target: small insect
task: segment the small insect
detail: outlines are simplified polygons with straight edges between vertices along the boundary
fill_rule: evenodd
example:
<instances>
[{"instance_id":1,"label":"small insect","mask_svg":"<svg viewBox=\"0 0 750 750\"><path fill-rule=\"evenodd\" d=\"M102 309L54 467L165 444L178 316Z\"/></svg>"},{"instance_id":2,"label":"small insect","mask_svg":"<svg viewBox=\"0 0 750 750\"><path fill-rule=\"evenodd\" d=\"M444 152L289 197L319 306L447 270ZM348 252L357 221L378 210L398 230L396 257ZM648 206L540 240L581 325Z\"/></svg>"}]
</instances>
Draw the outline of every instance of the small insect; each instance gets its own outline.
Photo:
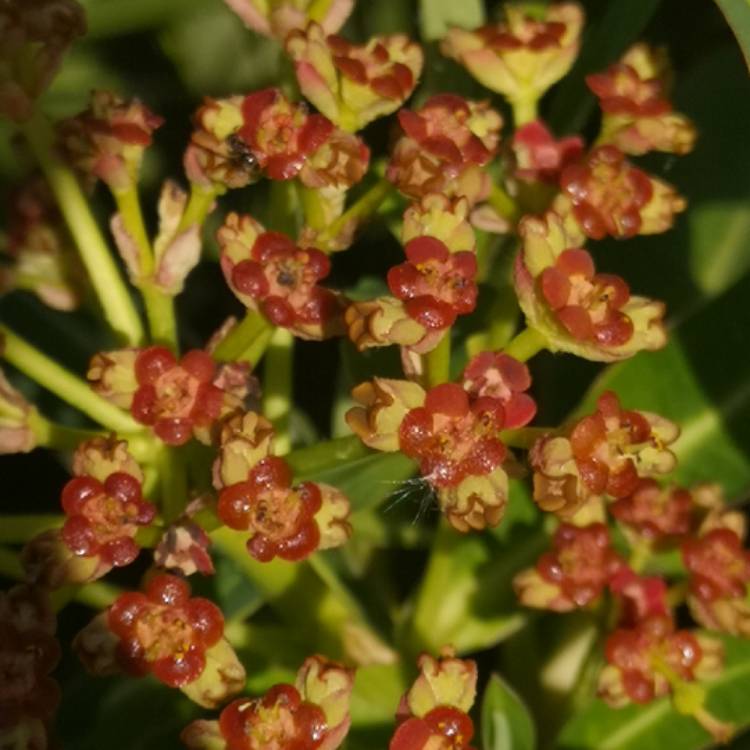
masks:
<instances>
[{"instance_id":1,"label":"small insect","mask_svg":"<svg viewBox=\"0 0 750 750\"><path fill-rule=\"evenodd\" d=\"M231 134L227 139L230 155L230 161L232 166L245 172L254 179L260 178L260 166L256 157L242 138L235 134Z\"/></svg>"}]
</instances>

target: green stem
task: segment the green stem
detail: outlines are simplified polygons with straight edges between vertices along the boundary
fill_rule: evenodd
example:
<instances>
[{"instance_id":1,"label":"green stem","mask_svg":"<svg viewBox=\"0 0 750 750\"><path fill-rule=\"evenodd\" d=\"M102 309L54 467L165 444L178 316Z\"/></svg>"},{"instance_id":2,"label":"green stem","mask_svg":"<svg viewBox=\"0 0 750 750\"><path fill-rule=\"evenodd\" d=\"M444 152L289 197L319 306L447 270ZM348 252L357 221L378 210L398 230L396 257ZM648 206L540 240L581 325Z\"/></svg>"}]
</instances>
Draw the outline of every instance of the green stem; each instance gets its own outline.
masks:
<instances>
[{"instance_id":1,"label":"green stem","mask_svg":"<svg viewBox=\"0 0 750 750\"><path fill-rule=\"evenodd\" d=\"M70 427L49 421L37 412L33 412L29 417L29 422L36 439L37 445L61 451L71 451L76 449L80 443L84 441L108 436L105 431L76 428Z\"/></svg>"},{"instance_id":2,"label":"green stem","mask_svg":"<svg viewBox=\"0 0 750 750\"><path fill-rule=\"evenodd\" d=\"M534 97L533 98L514 100L510 102L513 112L514 125L516 129L524 125L534 121L538 118L537 108L538 102L538 98Z\"/></svg>"},{"instance_id":3,"label":"green stem","mask_svg":"<svg viewBox=\"0 0 750 750\"><path fill-rule=\"evenodd\" d=\"M23 125L23 132L53 191L79 252L107 321L114 331L132 346L142 342L144 334L143 327L129 292L98 226L92 214L88 203L73 172L58 159L54 152L54 132L48 121L41 114L36 114Z\"/></svg>"},{"instance_id":4,"label":"green stem","mask_svg":"<svg viewBox=\"0 0 750 750\"><path fill-rule=\"evenodd\" d=\"M299 199L302 206L305 224L317 232L321 232L326 228L327 222L326 213L324 205L324 201L319 190L312 188L308 188L300 183L297 185Z\"/></svg>"},{"instance_id":5,"label":"green stem","mask_svg":"<svg viewBox=\"0 0 750 750\"><path fill-rule=\"evenodd\" d=\"M522 428L500 431L500 437L504 444L510 447L522 449L528 449L540 438L553 432L553 428L535 427L526 427Z\"/></svg>"},{"instance_id":6,"label":"green stem","mask_svg":"<svg viewBox=\"0 0 750 750\"><path fill-rule=\"evenodd\" d=\"M505 348L504 352L522 362L526 362L539 352L546 348L547 344L546 338L539 332L535 329L528 327L514 337Z\"/></svg>"},{"instance_id":7,"label":"green stem","mask_svg":"<svg viewBox=\"0 0 750 750\"><path fill-rule=\"evenodd\" d=\"M64 515L40 514L38 515L0 515L0 544L22 544L41 533L50 529L60 527L64 520Z\"/></svg>"},{"instance_id":8,"label":"green stem","mask_svg":"<svg viewBox=\"0 0 750 750\"><path fill-rule=\"evenodd\" d=\"M325 245L334 238L352 222L360 223L374 214L393 189L392 185L386 178L381 178L334 222L330 226L326 231L320 233L317 238L317 242L325 249Z\"/></svg>"},{"instance_id":9,"label":"green stem","mask_svg":"<svg viewBox=\"0 0 750 750\"><path fill-rule=\"evenodd\" d=\"M519 217L520 210L515 200L499 185L493 183L488 201L491 206L498 215L510 222L515 222Z\"/></svg>"},{"instance_id":10,"label":"green stem","mask_svg":"<svg viewBox=\"0 0 750 750\"><path fill-rule=\"evenodd\" d=\"M179 234L194 225L202 225L208 215L212 210L215 201L219 193L217 190L212 188L208 189L192 183L190 196L186 207L175 234Z\"/></svg>"},{"instance_id":11,"label":"green stem","mask_svg":"<svg viewBox=\"0 0 750 750\"><path fill-rule=\"evenodd\" d=\"M269 327L262 331L261 333L239 357L240 361L249 363L254 369L263 356L271 340L273 333L273 329Z\"/></svg>"},{"instance_id":12,"label":"green stem","mask_svg":"<svg viewBox=\"0 0 750 750\"><path fill-rule=\"evenodd\" d=\"M289 431L289 422L292 405L293 373L293 355L294 337L286 328L276 328L272 335L264 360L264 370L262 408L262 414L273 423L275 433L273 445L276 455L286 455L291 449L291 437Z\"/></svg>"},{"instance_id":13,"label":"green stem","mask_svg":"<svg viewBox=\"0 0 750 750\"><path fill-rule=\"evenodd\" d=\"M159 478L161 486L161 504L162 516L167 524L178 518L182 513L188 502L188 490L186 466L183 453L181 448L164 446L159 469Z\"/></svg>"},{"instance_id":14,"label":"green stem","mask_svg":"<svg viewBox=\"0 0 750 750\"><path fill-rule=\"evenodd\" d=\"M138 249L138 279L135 284L140 290L143 297L152 341L165 345L176 351L178 342L176 317L172 298L155 285L152 279L155 270L153 250L145 226L138 194L136 186L132 186L127 189L112 192L124 227Z\"/></svg>"},{"instance_id":15,"label":"green stem","mask_svg":"<svg viewBox=\"0 0 750 750\"><path fill-rule=\"evenodd\" d=\"M427 388L431 388L435 386L450 381L451 333L449 328L444 334L437 346L432 350L423 355L424 375L424 383Z\"/></svg>"},{"instance_id":16,"label":"green stem","mask_svg":"<svg viewBox=\"0 0 750 750\"><path fill-rule=\"evenodd\" d=\"M272 326L259 312L248 310L244 319L233 328L214 350L213 355L216 360L223 362L239 361L256 340L268 330L269 335L272 331Z\"/></svg>"},{"instance_id":17,"label":"green stem","mask_svg":"<svg viewBox=\"0 0 750 750\"><path fill-rule=\"evenodd\" d=\"M116 432L140 432L142 428L132 417L94 392L87 383L59 365L18 336L5 326L0 323L0 337L2 337L2 355L4 359L35 381L103 426Z\"/></svg>"},{"instance_id":18,"label":"green stem","mask_svg":"<svg viewBox=\"0 0 750 750\"><path fill-rule=\"evenodd\" d=\"M302 478L338 464L367 456L372 452L361 441L359 437L352 435L323 442L304 448L293 451L286 456L286 461L292 468L297 479Z\"/></svg>"}]
</instances>

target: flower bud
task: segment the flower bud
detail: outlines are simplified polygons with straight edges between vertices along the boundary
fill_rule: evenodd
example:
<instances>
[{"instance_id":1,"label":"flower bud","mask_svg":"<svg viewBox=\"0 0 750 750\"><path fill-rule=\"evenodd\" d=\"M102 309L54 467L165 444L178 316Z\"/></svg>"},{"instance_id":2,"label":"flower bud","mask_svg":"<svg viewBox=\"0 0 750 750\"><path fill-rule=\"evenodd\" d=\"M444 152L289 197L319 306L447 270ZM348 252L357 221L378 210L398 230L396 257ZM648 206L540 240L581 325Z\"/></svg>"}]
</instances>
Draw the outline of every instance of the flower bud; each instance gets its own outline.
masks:
<instances>
[{"instance_id":1,"label":"flower bud","mask_svg":"<svg viewBox=\"0 0 750 750\"><path fill-rule=\"evenodd\" d=\"M96 393L112 403L122 408L129 409L133 401L133 397L139 386L135 373L135 363L140 351L134 347L95 354L91 360L86 376L92 388Z\"/></svg>"},{"instance_id":2,"label":"flower bud","mask_svg":"<svg viewBox=\"0 0 750 750\"><path fill-rule=\"evenodd\" d=\"M120 674L122 669L117 656L118 646L120 641L108 626L108 616L106 610L96 616L75 635L72 645L73 650L88 674L98 677L103 677Z\"/></svg>"},{"instance_id":3,"label":"flower bud","mask_svg":"<svg viewBox=\"0 0 750 750\"><path fill-rule=\"evenodd\" d=\"M504 515L508 497L508 476L502 467L498 467L486 475L468 475L456 487L440 487L437 491L438 504L447 521L459 532L479 531L497 526Z\"/></svg>"},{"instance_id":4,"label":"flower bud","mask_svg":"<svg viewBox=\"0 0 750 750\"><path fill-rule=\"evenodd\" d=\"M29 403L22 394L11 385L0 369L0 454L25 453L29 452L37 446L37 440L32 423L37 414L36 408ZM0 351L3 345L0 340Z\"/></svg>"},{"instance_id":5,"label":"flower bud","mask_svg":"<svg viewBox=\"0 0 750 750\"><path fill-rule=\"evenodd\" d=\"M300 173L300 180L306 187L314 189L332 188L336 190L335 195L350 188L362 180L367 171L371 152L362 139L355 135L337 128L319 148L308 156Z\"/></svg>"},{"instance_id":6,"label":"flower bud","mask_svg":"<svg viewBox=\"0 0 750 750\"><path fill-rule=\"evenodd\" d=\"M431 193L424 196L420 201L412 203L406 210L403 217L402 242L406 246L411 240L424 236L435 238L445 244L450 253L469 252L475 251L476 245L474 231L468 219L469 203L464 197L451 199L440 193Z\"/></svg>"},{"instance_id":7,"label":"flower bud","mask_svg":"<svg viewBox=\"0 0 750 750\"><path fill-rule=\"evenodd\" d=\"M368 348L396 344L400 346L415 346L421 344L428 335L428 330L408 314L402 301L394 297L384 296L369 300L350 303L345 312L345 317L349 338L360 351Z\"/></svg>"},{"instance_id":8,"label":"flower bud","mask_svg":"<svg viewBox=\"0 0 750 750\"><path fill-rule=\"evenodd\" d=\"M357 434L365 445L376 450L394 452L399 450L399 432L402 421L409 411L424 404L425 392L419 384L409 381L388 379L375 377L372 381L366 381L355 387L351 393L355 402L362 405L353 407L346 413L346 421L352 431Z\"/></svg>"},{"instance_id":9,"label":"flower bud","mask_svg":"<svg viewBox=\"0 0 750 750\"><path fill-rule=\"evenodd\" d=\"M210 544L210 538L198 524L189 520L190 516L189 508L187 513L179 520L168 527L154 551L154 563L161 568L186 576L190 576L197 572L206 575L213 575L215 571L212 559L208 551Z\"/></svg>"},{"instance_id":10,"label":"flower bud","mask_svg":"<svg viewBox=\"0 0 750 750\"><path fill-rule=\"evenodd\" d=\"M30 2L4 3L0 9L0 38L4 39L0 53L0 112L17 122L31 117L34 101L47 88L57 72L63 57L74 40L86 32L84 9L74 0L34 0Z\"/></svg>"},{"instance_id":11,"label":"flower bud","mask_svg":"<svg viewBox=\"0 0 750 750\"><path fill-rule=\"evenodd\" d=\"M59 123L59 142L65 157L86 181L93 184L97 179L103 180L113 192L128 190L137 182L145 149L151 145L153 131L163 123L162 118L154 114L137 99L126 101L110 91L93 91L89 109L74 117Z\"/></svg>"},{"instance_id":12,"label":"flower bud","mask_svg":"<svg viewBox=\"0 0 750 750\"><path fill-rule=\"evenodd\" d=\"M339 127L349 132L356 132L373 120L393 112L410 96L421 73L424 56L420 47L401 34L373 37L364 45L355 45L338 36L327 35L323 28L314 22L305 29L292 32L286 40L286 49L295 62L297 78L303 94L324 115Z\"/></svg>"},{"instance_id":13,"label":"flower bud","mask_svg":"<svg viewBox=\"0 0 750 750\"><path fill-rule=\"evenodd\" d=\"M332 486L325 484L319 484L321 495L321 507L314 517L320 531L320 541L318 549L323 550L343 546L352 535L352 526L348 521L351 510L348 498L343 492Z\"/></svg>"},{"instance_id":14,"label":"flower bud","mask_svg":"<svg viewBox=\"0 0 750 750\"><path fill-rule=\"evenodd\" d=\"M456 658L452 648L445 648L438 659L424 653L418 658L419 675L406 695L406 700L409 710L414 716L422 717L439 706L450 706L465 712L469 711L473 705L476 697L477 667L475 661Z\"/></svg>"},{"instance_id":15,"label":"flower bud","mask_svg":"<svg viewBox=\"0 0 750 750\"><path fill-rule=\"evenodd\" d=\"M305 29L310 21L317 21L327 34L334 34L341 28L353 9L354 0L325 0L321 3L317 0L273 0L269 3L264 0L224 0L227 4L242 20L247 27L261 34L275 38L283 42L292 31Z\"/></svg>"},{"instance_id":16,"label":"flower bud","mask_svg":"<svg viewBox=\"0 0 750 750\"><path fill-rule=\"evenodd\" d=\"M77 556L63 540L60 529L53 529L42 533L27 542L21 553L21 561L27 580L31 583L52 590L67 584L80 584L96 580L110 571L112 566L105 563L100 556Z\"/></svg>"},{"instance_id":17,"label":"flower bud","mask_svg":"<svg viewBox=\"0 0 750 750\"><path fill-rule=\"evenodd\" d=\"M96 437L79 443L73 455L72 462L72 471L75 476L88 476L100 482L104 482L110 475L117 472L128 474L139 482L143 483L143 472L135 459L128 450L128 444L126 440L119 440L114 436L108 437Z\"/></svg>"},{"instance_id":18,"label":"flower bud","mask_svg":"<svg viewBox=\"0 0 750 750\"><path fill-rule=\"evenodd\" d=\"M458 61L484 86L503 95L513 103L536 102L548 89L568 72L579 52L580 36L584 21L583 11L577 3L550 3L540 21L521 3L503 5L505 19L497 24L484 26L474 31L453 28L448 31L441 48L444 54Z\"/></svg>"},{"instance_id":19,"label":"flower bud","mask_svg":"<svg viewBox=\"0 0 750 750\"><path fill-rule=\"evenodd\" d=\"M272 424L260 414L252 411L233 415L222 424L219 436L219 453L213 465L214 488L219 489L245 480L250 472L260 461L269 456L274 433Z\"/></svg>"},{"instance_id":20,"label":"flower bud","mask_svg":"<svg viewBox=\"0 0 750 750\"><path fill-rule=\"evenodd\" d=\"M68 311L77 308L85 291L85 275L71 239L48 185L41 177L36 177L26 183L9 198L7 241L4 248L10 262L8 266L4 267L0 276L0 292L16 288L26 290L34 294L45 304L54 309Z\"/></svg>"}]
</instances>

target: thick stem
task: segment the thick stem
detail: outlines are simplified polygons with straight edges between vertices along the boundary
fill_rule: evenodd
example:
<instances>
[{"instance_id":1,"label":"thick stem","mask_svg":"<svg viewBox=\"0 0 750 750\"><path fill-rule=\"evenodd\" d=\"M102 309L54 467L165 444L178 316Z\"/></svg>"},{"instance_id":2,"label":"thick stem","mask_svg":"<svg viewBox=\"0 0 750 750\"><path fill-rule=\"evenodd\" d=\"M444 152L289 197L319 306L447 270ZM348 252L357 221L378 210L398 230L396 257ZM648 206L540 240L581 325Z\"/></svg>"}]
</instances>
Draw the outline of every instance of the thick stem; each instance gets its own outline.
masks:
<instances>
[{"instance_id":1,"label":"thick stem","mask_svg":"<svg viewBox=\"0 0 750 750\"><path fill-rule=\"evenodd\" d=\"M535 96L533 98L514 100L510 102L512 107L514 124L516 129L524 125L534 121L538 118L537 110L538 100Z\"/></svg>"},{"instance_id":2,"label":"thick stem","mask_svg":"<svg viewBox=\"0 0 750 750\"><path fill-rule=\"evenodd\" d=\"M12 332L9 328L0 324L0 337L2 337L2 355L4 359L41 385L103 426L116 432L129 433L141 432L142 428L131 416L98 395L82 380L62 367Z\"/></svg>"},{"instance_id":3,"label":"thick stem","mask_svg":"<svg viewBox=\"0 0 750 750\"><path fill-rule=\"evenodd\" d=\"M208 215L212 210L216 199L219 193L214 189L208 189L192 183L190 197L175 234L179 234L193 225L202 225Z\"/></svg>"},{"instance_id":4,"label":"thick stem","mask_svg":"<svg viewBox=\"0 0 750 750\"><path fill-rule=\"evenodd\" d=\"M296 478L302 478L338 464L364 457L370 454L371 450L363 444L359 437L353 435L318 443L309 447L296 450L286 456L286 460L292 468Z\"/></svg>"},{"instance_id":5,"label":"thick stem","mask_svg":"<svg viewBox=\"0 0 750 750\"><path fill-rule=\"evenodd\" d=\"M289 431L289 424L292 405L293 371L293 355L294 337L286 328L276 328L265 353L262 407L262 414L273 423L275 432L274 443L274 452L278 455L286 455L291 449L291 437Z\"/></svg>"},{"instance_id":6,"label":"thick stem","mask_svg":"<svg viewBox=\"0 0 750 750\"><path fill-rule=\"evenodd\" d=\"M435 386L450 381L451 333L449 328L444 334L437 346L432 350L423 355L424 375L424 380L426 388L431 388Z\"/></svg>"},{"instance_id":7,"label":"thick stem","mask_svg":"<svg viewBox=\"0 0 750 750\"><path fill-rule=\"evenodd\" d=\"M393 189L392 185L386 178L382 178L363 195L334 222L330 226L326 231L320 233L317 238L318 243L324 248L327 242L332 240L352 222L358 224L373 215Z\"/></svg>"},{"instance_id":8,"label":"thick stem","mask_svg":"<svg viewBox=\"0 0 750 750\"><path fill-rule=\"evenodd\" d=\"M126 285L110 251L92 214L88 203L73 172L58 159L54 152L54 133L48 121L37 113L23 127L23 131L54 193L88 274L107 321L114 331L129 344L136 345L142 342L144 335L142 324Z\"/></svg>"},{"instance_id":9,"label":"thick stem","mask_svg":"<svg viewBox=\"0 0 750 750\"><path fill-rule=\"evenodd\" d=\"M181 515L188 502L188 489L185 459L182 448L164 446L159 468L159 478L161 486L161 505L162 515L166 523L172 522Z\"/></svg>"},{"instance_id":10,"label":"thick stem","mask_svg":"<svg viewBox=\"0 0 750 750\"><path fill-rule=\"evenodd\" d=\"M0 544L23 544L39 534L47 530L60 527L64 520L64 515L40 514L38 515L0 515Z\"/></svg>"},{"instance_id":11,"label":"thick stem","mask_svg":"<svg viewBox=\"0 0 750 750\"><path fill-rule=\"evenodd\" d=\"M539 352L546 348L547 342L546 338L539 332L535 329L529 327L525 329L513 338L505 348L504 352L522 362L526 362Z\"/></svg>"},{"instance_id":12,"label":"thick stem","mask_svg":"<svg viewBox=\"0 0 750 750\"><path fill-rule=\"evenodd\" d=\"M125 229L137 247L139 263L138 274L140 280L137 284L143 297L152 341L165 345L176 351L178 346L177 324L174 310L173 299L156 286L152 280L155 268L153 252L144 221L136 186L112 192Z\"/></svg>"},{"instance_id":13,"label":"thick stem","mask_svg":"<svg viewBox=\"0 0 750 750\"><path fill-rule=\"evenodd\" d=\"M228 362L240 360L257 339L267 332L272 333L272 326L260 313L249 310L244 319L233 328L213 352L213 356L217 361Z\"/></svg>"}]
</instances>

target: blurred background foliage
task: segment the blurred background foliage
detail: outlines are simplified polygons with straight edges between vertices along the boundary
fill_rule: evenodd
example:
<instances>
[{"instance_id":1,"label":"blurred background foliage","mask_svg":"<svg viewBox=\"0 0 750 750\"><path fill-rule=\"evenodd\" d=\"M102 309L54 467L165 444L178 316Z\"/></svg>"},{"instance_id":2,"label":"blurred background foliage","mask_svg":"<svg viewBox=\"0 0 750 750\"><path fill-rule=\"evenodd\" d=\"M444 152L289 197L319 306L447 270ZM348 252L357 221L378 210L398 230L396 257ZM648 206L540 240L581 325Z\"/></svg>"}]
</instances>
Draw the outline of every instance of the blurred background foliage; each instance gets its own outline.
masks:
<instances>
[{"instance_id":1,"label":"blurred background foliage","mask_svg":"<svg viewBox=\"0 0 750 750\"><path fill-rule=\"evenodd\" d=\"M689 157L655 156L642 162L677 186L691 203L672 232L658 237L596 243L593 251L603 268L624 275L635 291L667 301L672 335L667 349L606 368L567 356L538 355L531 364L540 425L557 424L606 387L616 389L628 407L657 411L682 424L680 481L720 481L733 501L744 503L750 487L750 82L739 46L714 0L585 0L588 22L583 52L571 75L546 97L541 111L558 133L595 134L598 115L582 77L611 63L637 38L667 47L675 67L675 107L695 119L701 138ZM409 471L391 457L374 457L338 467L324 477L351 492L357 512L352 544L329 558L385 637L404 647L455 641L464 652L478 655L485 677L498 668L529 703L543 742L550 743L568 708L558 696L566 682L546 679L543 669L577 623L574 618L535 616L530 624L513 609L509 583L512 572L536 557L544 532L521 482L514 485L509 516L494 533L442 540L441 555L427 556L437 520L417 492L399 491L395 501L382 502ZM147 158L143 188L146 207L153 206L162 178L181 175L181 155L191 129L190 116L203 97L243 93L278 83L287 64L277 43L248 32L220 0L83 0L88 15L89 35L75 46L42 106L52 117L70 116L86 106L91 88L109 88L141 99L166 119ZM197 712L181 695L149 680L89 680L69 655L60 670L65 695L58 733L67 750L163 750L178 747L178 732ZM298 343L295 389L297 443L305 444L338 433L349 387L367 374L394 372L398 362L393 352L358 355L347 342ZM231 619L254 614L244 651L252 691L289 677L311 646L306 634L280 624L231 560L218 560L219 575L198 587L215 598ZM560 745L569 748L696 748L705 745L706 736L660 701L650 715L608 711L597 703L581 712L563 733ZM111 343L90 309L67 314L49 311L26 293L13 293L0 300L0 317L65 364L81 373L92 352ZM460 0L361 0L342 33L355 41L397 30L434 39L449 21L493 16L497 3ZM209 228L204 258L178 302L183 344L199 346L226 316L240 311L219 274ZM370 667L357 685L350 750L379 750L385 746L405 676L398 668ZM38 451L27 456L0 457L5 507L19 512L52 511L67 471L53 455ZM377 289L401 250L383 221L370 226L350 251L335 258L332 282L348 289ZM441 89L486 98L486 94L429 41L425 78L417 100ZM491 728L496 703L512 718L518 699L493 681L485 707L485 750L534 746L523 715L514 742ZM715 693L747 724L750 720L750 653L735 644L733 671ZM0 195L4 196L31 166L6 124L0 124ZM220 214L231 207L262 215L266 190L260 184L222 199ZM79 417L26 380L20 384L52 417L75 424ZM364 134L377 156L385 154L393 118L370 125ZM68 642L90 613L74 605L61 618L61 638ZM484 304L461 335L480 329L492 311ZM92 196L103 222L112 208L103 190Z\"/></svg>"}]
</instances>

